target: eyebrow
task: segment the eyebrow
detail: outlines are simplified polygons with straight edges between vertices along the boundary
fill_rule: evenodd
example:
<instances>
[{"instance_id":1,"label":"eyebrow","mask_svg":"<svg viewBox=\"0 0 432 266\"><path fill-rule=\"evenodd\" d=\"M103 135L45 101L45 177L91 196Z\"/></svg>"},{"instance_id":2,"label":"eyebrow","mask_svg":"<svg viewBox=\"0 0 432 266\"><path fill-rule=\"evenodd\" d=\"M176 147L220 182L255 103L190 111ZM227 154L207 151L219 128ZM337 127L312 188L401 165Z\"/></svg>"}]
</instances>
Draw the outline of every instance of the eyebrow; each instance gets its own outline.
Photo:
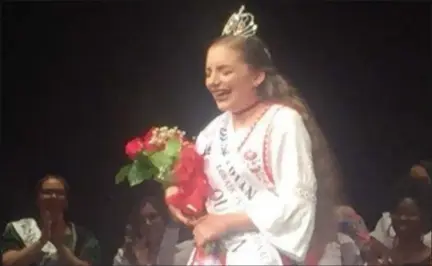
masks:
<instances>
[{"instance_id":1,"label":"eyebrow","mask_svg":"<svg viewBox=\"0 0 432 266\"><path fill-rule=\"evenodd\" d=\"M215 68L218 70L223 70L228 68L232 68L232 66L230 65L222 64L224 65L220 65ZM210 68L208 67L206 67L206 70L210 70Z\"/></svg>"}]
</instances>

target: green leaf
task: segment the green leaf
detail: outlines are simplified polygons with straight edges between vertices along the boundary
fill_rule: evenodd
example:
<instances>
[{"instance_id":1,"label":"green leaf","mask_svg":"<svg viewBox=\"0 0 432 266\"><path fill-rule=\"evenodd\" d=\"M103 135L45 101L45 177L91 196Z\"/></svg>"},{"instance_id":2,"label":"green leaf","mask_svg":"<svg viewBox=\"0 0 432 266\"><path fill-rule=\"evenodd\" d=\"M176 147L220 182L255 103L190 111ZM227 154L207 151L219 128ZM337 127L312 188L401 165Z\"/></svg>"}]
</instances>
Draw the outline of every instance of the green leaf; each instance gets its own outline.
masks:
<instances>
[{"instance_id":1,"label":"green leaf","mask_svg":"<svg viewBox=\"0 0 432 266\"><path fill-rule=\"evenodd\" d=\"M127 177L129 173L132 166L132 164L128 164L128 165L123 166L116 175L115 178L115 183L118 184L126 180Z\"/></svg>"},{"instance_id":2,"label":"green leaf","mask_svg":"<svg viewBox=\"0 0 432 266\"><path fill-rule=\"evenodd\" d=\"M132 187L137 185L141 183L146 180L152 179L153 175L154 176L152 168L155 168L151 165L150 165L145 161L135 160L130 169L128 176L129 185Z\"/></svg>"},{"instance_id":3,"label":"green leaf","mask_svg":"<svg viewBox=\"0 0 432 266\"><path fill-rule=\"evenodd\" d=\"M162 169L170 167L174 160L175 159L171 156L170 156L163 151L161 152L156 152L152 154L148 157L153 165L158 169Z\"/></svg>"},{"instance_id":4,"label":"green leaf","mask_svg":"<svg viewBox=\"0 0 432 266\"><path fill-rule=\"evenodd\" d=\"M179 140L177 139L170 139L166 144L164 151L165 154L171 157L177 158L175 157L177 157L181 147L181 144Z\"/></svg>"}]
</instances>

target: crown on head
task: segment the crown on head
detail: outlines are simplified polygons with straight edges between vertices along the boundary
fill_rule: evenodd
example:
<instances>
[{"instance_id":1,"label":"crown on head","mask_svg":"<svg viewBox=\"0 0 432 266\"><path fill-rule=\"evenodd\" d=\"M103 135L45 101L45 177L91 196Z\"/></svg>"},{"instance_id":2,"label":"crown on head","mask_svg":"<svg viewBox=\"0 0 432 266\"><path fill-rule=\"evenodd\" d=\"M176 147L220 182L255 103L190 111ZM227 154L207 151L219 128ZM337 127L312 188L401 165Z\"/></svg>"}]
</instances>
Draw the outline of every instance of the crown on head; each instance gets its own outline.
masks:
<instances>
[{"instance_id":1,"label":"crown on head","mask_svg":"<svg viewBox=\"0 0 432 266\"><path fill-rule=\"evenodd\" d=\"M222 32L222 36L228 35L249 37L253 36L257 33L258 25L254 21L254 16L250 13L244 12L246 6L242 5L237 13L233 13L225 25Z\"/></svg>"}]
</instances>

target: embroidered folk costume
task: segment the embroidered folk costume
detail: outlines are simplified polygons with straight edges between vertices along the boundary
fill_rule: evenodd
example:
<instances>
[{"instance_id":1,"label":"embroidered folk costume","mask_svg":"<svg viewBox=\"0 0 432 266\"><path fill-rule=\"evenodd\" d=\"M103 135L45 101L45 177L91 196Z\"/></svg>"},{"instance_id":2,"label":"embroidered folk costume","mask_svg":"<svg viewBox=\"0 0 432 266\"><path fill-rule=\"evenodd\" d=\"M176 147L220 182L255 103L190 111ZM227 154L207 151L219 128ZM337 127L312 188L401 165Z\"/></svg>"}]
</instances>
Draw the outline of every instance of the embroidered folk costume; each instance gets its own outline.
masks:
<instances>
[{"instance_id":1,"label":"embroidered folk costume","mask_svg":"<svg viewBox=\"0 0 432 266\"><path fill-rule=\"evenodd\" d=\"M227 265L287 265L288 261L304 262L314 228L316 197L315 199L316 184L311 155L311 142L301 116L293 109L276 104L270 106L251 128L234 130L232 117L229 112L224 113L212 121L197 137L197 150L205 157L205 170L214 193L207 201L207 212L218 214L238 212L246 212L259 230L248 232L232 232L224 236L219 242L222 247L218 257L221 263ZM194 252L189 262L190 265L194 265Z\"/></svg>"},{"instance_id":2,"label":"embroidered folk costume","mask_svg":"<svg viewBox=\"0 0 432 266\"><path fill-rule=\"evenodd\" d=\"M204 159L204 170L212 192L206 202L206 212L217 217L233 214L245 215L252 224L254 229L237 229L230 227L212 242L208 242L204 253L199 247L192 252L188 265L288 265L301 264L318 265L320 255L314 258L310 246L315 232L315 225L318 187L312 155L312 139L305 124L308 115L293 109L299 107L293 96L292 108L282 104L284 97L292 96L287 84L286 93L280 91L286 89L273 84L278 83L283 86L284 80L273 67L270 54L263 44L255 37L258 26L254 23L254 15L246 12L244 6L230 17L223 30L221 40L225 37L240 40L243 44L239 49L243 54L243 63L265 73L264 81L254 83L252 89L257 89L257 100L239 111L229 106L239 94L224 97L224 93L245 93L242 86L250 86L248 81L242 80L244 73L240 70L232 76L220 70L225 66L217 60L218 50L213 50L213 57L208 55L206 71L206 84L223 113L214 119L196 138L196 150ZM247 127L235 127L236 117L258 106L261 108L254 121L249 121ZM194 229L195 240L199 241L206 237L199 220ZM268 87L272 92L262 92L264 82L273 82L272 88ZM249 39L254 43L250 46L244 45ZM236 56L228 53L227 57ZM252 49L263 49L258 52Z\"/></svg>"}]
</instances>

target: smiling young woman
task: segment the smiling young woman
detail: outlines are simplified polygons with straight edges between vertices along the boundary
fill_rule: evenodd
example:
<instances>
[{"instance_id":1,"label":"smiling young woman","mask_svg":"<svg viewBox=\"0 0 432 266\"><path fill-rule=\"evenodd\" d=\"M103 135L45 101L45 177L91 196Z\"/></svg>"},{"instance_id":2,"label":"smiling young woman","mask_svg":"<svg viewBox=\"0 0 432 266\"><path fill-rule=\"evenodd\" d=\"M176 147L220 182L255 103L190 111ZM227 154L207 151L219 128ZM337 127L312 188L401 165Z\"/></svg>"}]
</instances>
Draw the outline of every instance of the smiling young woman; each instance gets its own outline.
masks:
<instances>
[{"instance_id":1,"label":"smiling young woman","mask_svg":"<svg viewBox=\"0 0 432 266\"><path fill-rule=\"evenodd\" d=\"M193 252L189 264L194 265L222 264L229 265L286 265L297 263L317 264L328 242L335 237L337 228L333 218L327 214L332 212L336 192L333 180L339 177L332 153L312 114L304 102L276 69L267 47L255 34L257 29L253 16L242 7L239 12L233 14L224 28L223 35L212 43L207 51L205 83L217 106L223 113L217 117L199 134L196 144L198 152L203 155L206 162L206 173L213 191L207 202L207 216L197 221L190 221L177 211L173 212L180 220L193 225L194 238L197 245L202 246L213 243L222 247L213 253L204 255Z\"/></svg>"}]
</instances>

